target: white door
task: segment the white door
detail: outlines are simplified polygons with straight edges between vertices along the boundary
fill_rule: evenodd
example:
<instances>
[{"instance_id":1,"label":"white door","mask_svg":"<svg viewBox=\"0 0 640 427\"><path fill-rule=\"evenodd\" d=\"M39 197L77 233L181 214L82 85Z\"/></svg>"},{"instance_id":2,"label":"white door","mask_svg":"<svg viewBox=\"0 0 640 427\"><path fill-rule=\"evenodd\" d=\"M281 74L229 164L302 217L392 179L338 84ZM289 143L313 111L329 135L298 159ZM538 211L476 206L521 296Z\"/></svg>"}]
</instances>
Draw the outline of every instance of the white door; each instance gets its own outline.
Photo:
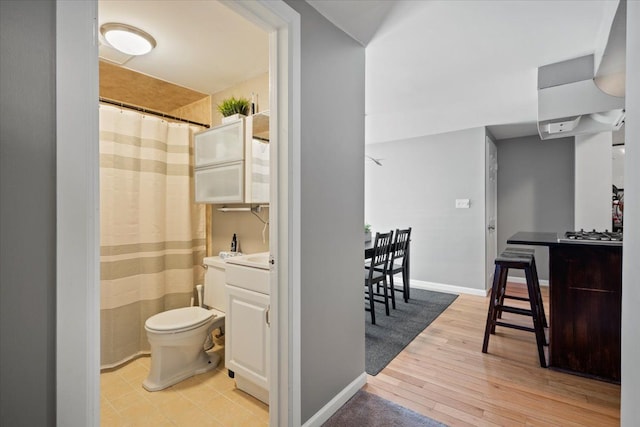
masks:
<instances>
[{"instance_id":1,"label":"white door","mask_svg":"<svg viewBox=\"0 0 640 427\"><path fill-rule=\"evenodd\" d=\"M270 331L268 313L270 299L268 295L244 289L234 286L226 285L227 303L225 345L225 367L230 370L264 389L269 391L269 361L270 341L269 337Z\"/></svg>"},{"instance_id":2,"label":"white door","mask_svg":"<svg viewBox=\"0 0 640 427\"><path fill-rule=\"evenodd\" d=\"M497 148L494 142L488 137L486 137L485 166L485 228L486 235L485 239L486 249L486 289L490 289L493 281L494 265L494 261L497 255L497 173L498 169L497 152Z\"/></svg>"}]
</instances>

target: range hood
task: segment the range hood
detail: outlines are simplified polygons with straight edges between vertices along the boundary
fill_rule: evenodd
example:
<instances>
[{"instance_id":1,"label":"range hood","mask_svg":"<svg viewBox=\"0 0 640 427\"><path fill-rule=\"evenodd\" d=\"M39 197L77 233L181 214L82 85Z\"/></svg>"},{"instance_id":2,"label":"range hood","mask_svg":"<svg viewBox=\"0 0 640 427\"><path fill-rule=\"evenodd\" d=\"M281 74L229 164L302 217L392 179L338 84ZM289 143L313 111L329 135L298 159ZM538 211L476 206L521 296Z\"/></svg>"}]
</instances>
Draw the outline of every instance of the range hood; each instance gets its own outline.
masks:
<instances>
[{"instance_id":1,"label":"range hood","mask_svg":"<svg viewBox=\"0 0 640 427\"><path fill-rule=\"evenodd\" d=\"M538 68L538 131L542 140L551 139L577 135L619 130L624 123L625 111L625 101L624 97L613 96L601 91L594 81L594 55L588 55L570 60L548 65Z\"/></svg>"}]
</instances>

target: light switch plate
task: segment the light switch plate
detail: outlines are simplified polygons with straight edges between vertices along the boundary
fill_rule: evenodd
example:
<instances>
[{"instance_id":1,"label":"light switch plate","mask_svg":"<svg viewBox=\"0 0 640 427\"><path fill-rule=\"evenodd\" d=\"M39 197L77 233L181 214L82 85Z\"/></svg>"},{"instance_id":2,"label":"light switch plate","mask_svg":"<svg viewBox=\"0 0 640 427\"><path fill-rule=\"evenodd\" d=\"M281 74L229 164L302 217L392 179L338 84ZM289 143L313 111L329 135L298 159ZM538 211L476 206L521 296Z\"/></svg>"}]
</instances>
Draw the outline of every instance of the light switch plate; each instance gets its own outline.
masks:
<instances>
[{"instance_id":1,"label":"light switch plate","mask_svg":"<svg viewBox=\"0 0 640 427\"><path fill-rule=\"evenodd\" d=\"M459 209L464 208L466 209L470 207L470 199L456 199L456 208Z\"/></svg>"}]
</instances>

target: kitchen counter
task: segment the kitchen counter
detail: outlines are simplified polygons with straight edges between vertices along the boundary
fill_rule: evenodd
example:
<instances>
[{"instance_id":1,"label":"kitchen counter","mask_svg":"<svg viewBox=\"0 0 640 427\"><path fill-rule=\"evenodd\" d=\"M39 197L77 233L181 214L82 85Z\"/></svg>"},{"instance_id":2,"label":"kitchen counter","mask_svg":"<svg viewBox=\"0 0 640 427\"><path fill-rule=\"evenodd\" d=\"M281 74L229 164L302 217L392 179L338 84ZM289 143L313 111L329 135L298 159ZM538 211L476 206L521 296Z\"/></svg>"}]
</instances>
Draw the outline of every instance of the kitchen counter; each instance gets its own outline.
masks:
<instances>
[{"instance_id":1,"label":"kitchen counter","mask_svg":"<svg viewBox=\"0 0 640 427\"><path fill-rule=\"evenodd\" d=\"M507 241L508 244L520 244L538 246L550 246L558 244L558 234L549 232L518 232L510 237Z\"/></svg>"},{"instance_id":2,"label":"kitchen counter","mask_svg":"<svg viewBox=\"0 0 640 427\"><path fill-rule=\"evenodd\" d=\"M621 334L622 246L622 241L617 244L595 242L581 243L577 241L559 243L557 233L518 232L508 239L506 243L549 247L549 294L550 304L549 327L549 367L581 375L614 382L620 382Z\"/></svg>"}]
</instances>

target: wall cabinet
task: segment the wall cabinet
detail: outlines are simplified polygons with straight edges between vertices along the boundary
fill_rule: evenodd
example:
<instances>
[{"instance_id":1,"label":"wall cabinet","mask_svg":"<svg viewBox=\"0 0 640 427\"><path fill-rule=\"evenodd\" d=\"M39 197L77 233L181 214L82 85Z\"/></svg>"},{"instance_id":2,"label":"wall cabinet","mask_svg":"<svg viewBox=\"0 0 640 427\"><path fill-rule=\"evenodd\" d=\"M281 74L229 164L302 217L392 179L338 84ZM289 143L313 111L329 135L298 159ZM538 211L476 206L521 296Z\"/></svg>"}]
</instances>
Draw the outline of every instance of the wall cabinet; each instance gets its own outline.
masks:
<instances>
[{"instance_id":1,"label":"wall cabinet","mask_svg":"<svg viewBox=\"0 0 640 427\"><path fill-rule=\"evenodd\" d=\"M269 203L269 147L268 138L254 134L254 124L261 123L260 135L264 135L264 114L260 114L230 122L196 134L194 138L194 160L195 202L200 203L220 204L225 203ZM268 127L268 114L265 121Z\"/></svg>"}]
</instances>

